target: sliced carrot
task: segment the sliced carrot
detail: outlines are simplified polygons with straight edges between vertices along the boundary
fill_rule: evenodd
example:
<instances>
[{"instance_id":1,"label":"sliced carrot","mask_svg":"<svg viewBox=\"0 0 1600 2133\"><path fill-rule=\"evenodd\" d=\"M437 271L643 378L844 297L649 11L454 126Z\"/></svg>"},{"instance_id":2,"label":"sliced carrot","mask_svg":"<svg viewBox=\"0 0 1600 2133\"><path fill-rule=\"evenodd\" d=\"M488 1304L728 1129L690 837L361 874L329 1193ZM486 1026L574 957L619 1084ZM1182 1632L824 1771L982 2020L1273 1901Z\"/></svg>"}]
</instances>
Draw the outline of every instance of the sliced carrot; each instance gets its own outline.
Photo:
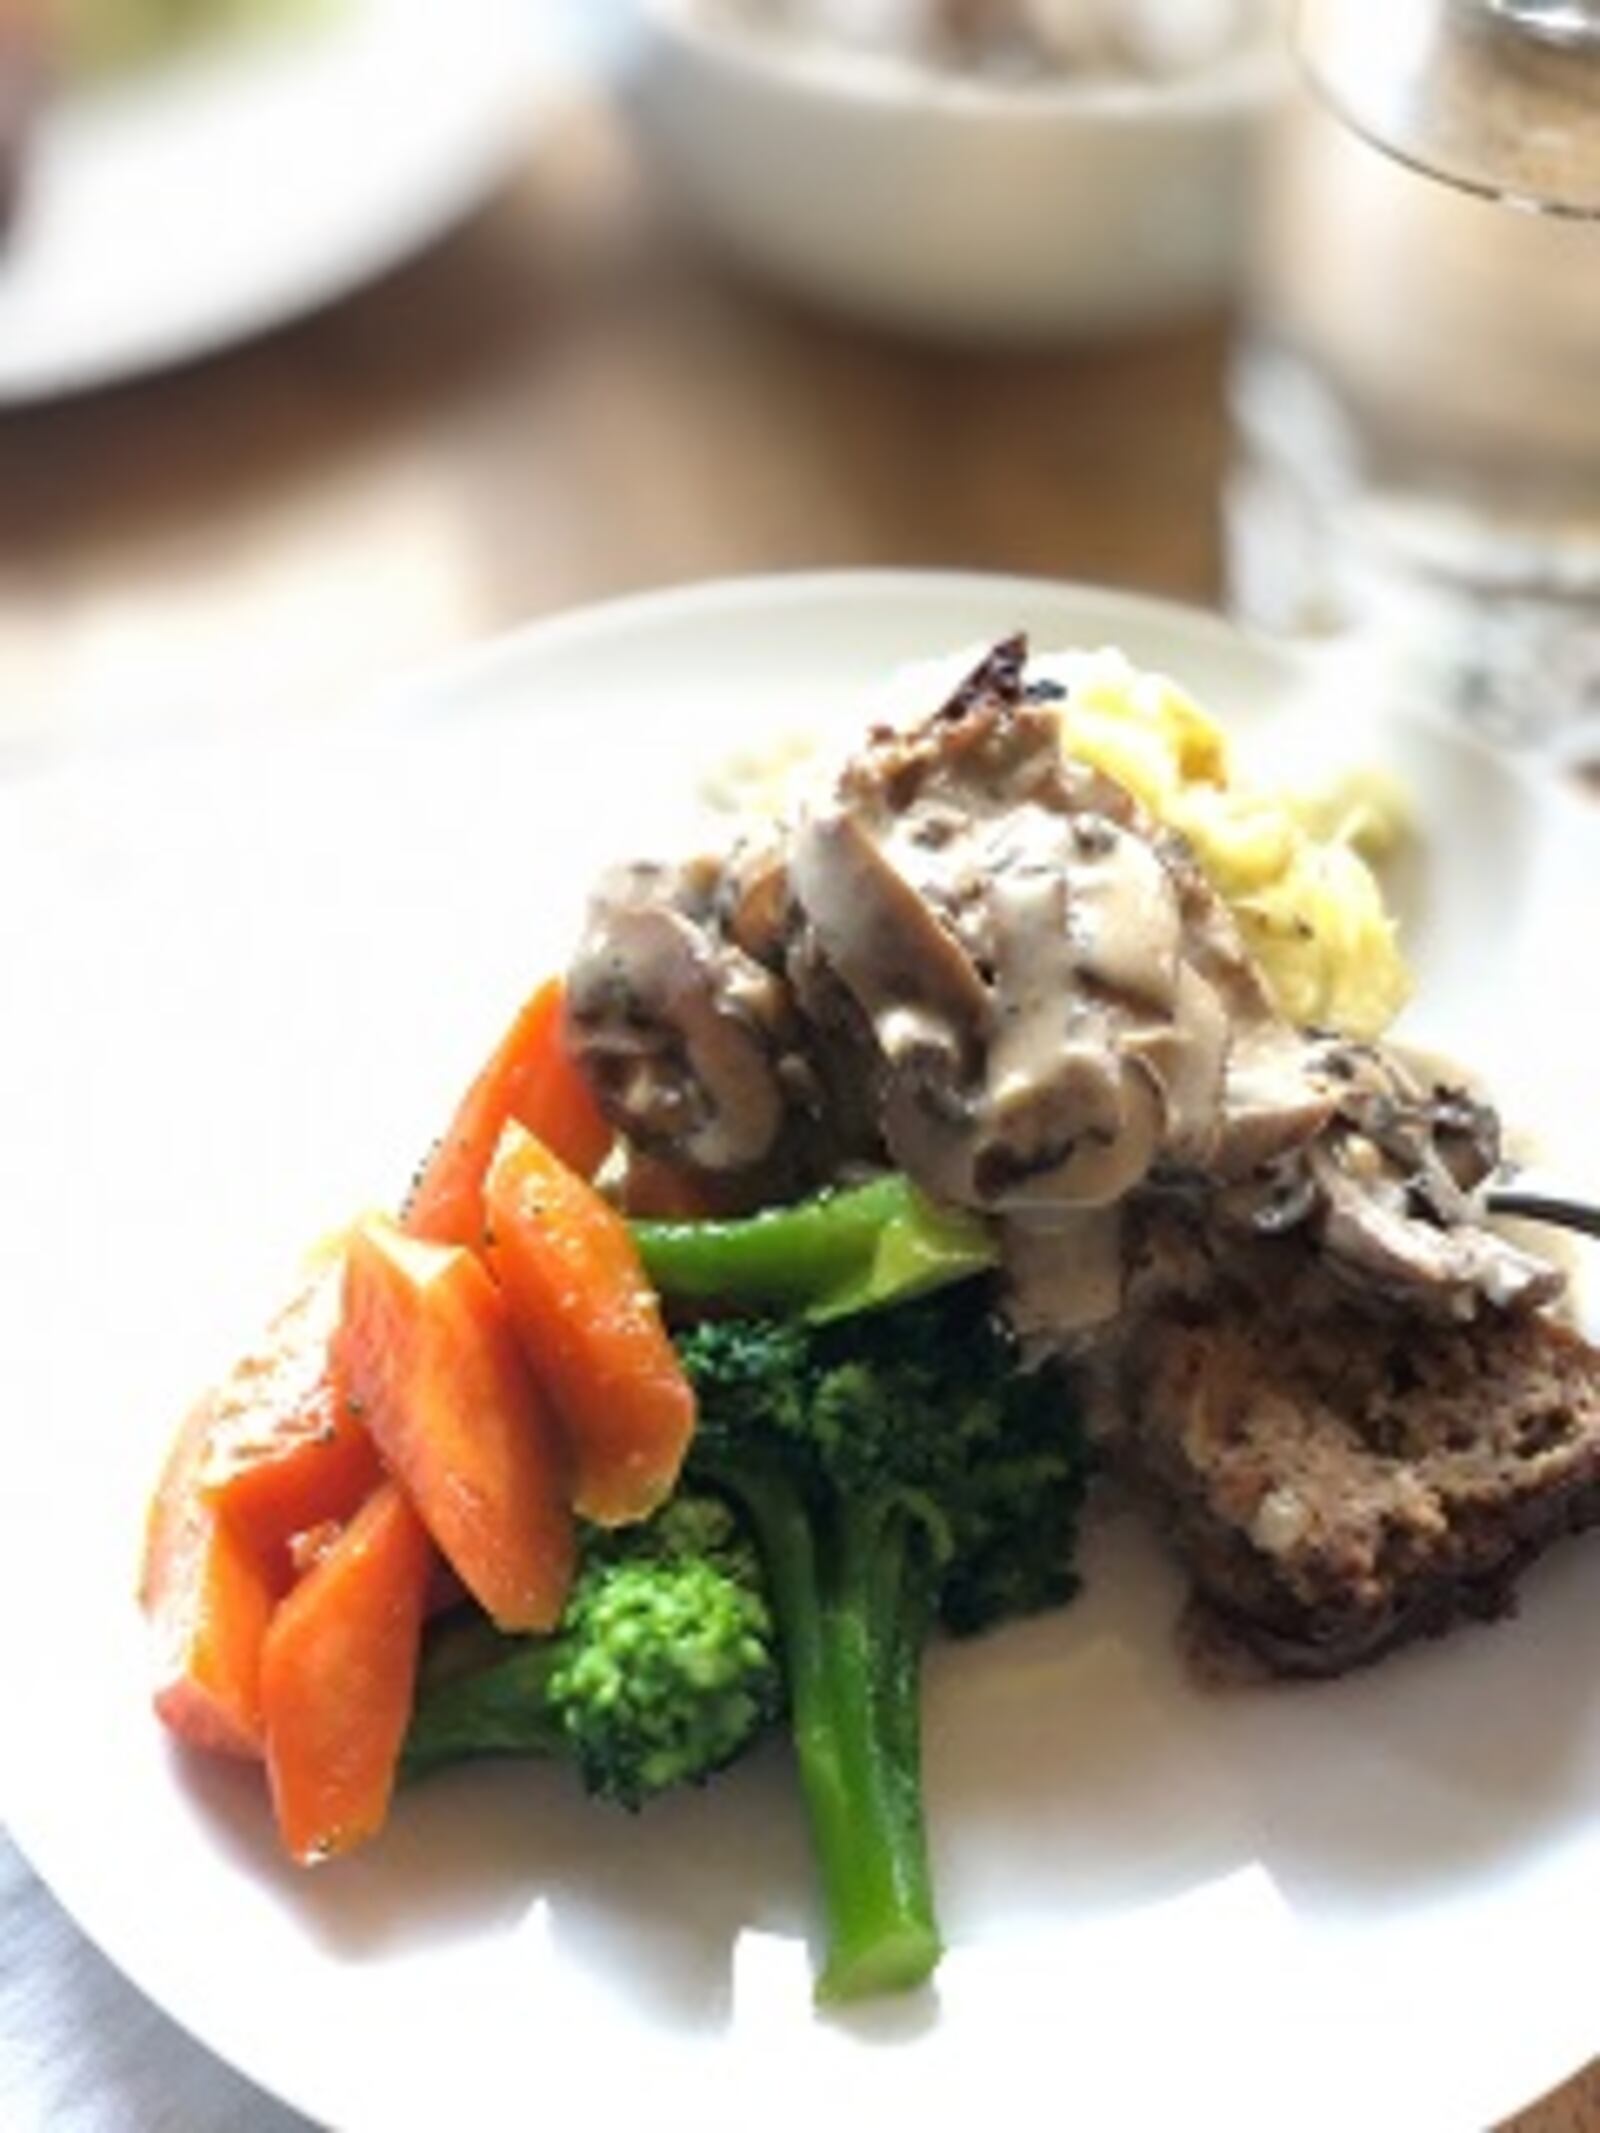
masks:
<instances>
[{"instance_id":1,"label":"sliced carrot","mask_svg":"<svg viewBox=\"0 0 1600 2133\"><path fill-rule=\"evenodd\" d=\"M342 1304L343 1240L272 1323L261 1349L241 1361L220 1397L199 1483L212 1506L259 1557L274 1568L291 1566L290 1544L298 1532L350 1520L383 1477L374 1444L335 1382L330 1349Z\"/></svg>"},{"instance_id":2,"label":"sliced carrot","mask_svg":"<svg viewBox=\"0 0 1600 2133\"><path fill-rule=\"evenodd\" d=\"M198 1748L245 1757L261 1754L260 1664L263 1641L279 1587L258 1558L217 1517L202 1492L198 1479L208 1450L217 1398L203 1398L183 1424L157 1484L147 1520L139 1595L150 1628L154 1707L172 1732Z\"/></svg>"},{"instance_id":3,"label":"sliced carrot","mask_svg":"<svg viewBox=\"0 0 1600 2133\"><path fill-rule=\"evenodd\" d=\"M582 1515L603 1524L620 1524L646 1516L672 1491L694 1427L694 1395L663 1325L658 1304L626 1223L604 1199L534 1135L514 1123L503 1134L488 1177L489 1260L533 1369L554 1405L573 1467L575 1506Z\"/></svg>"},{"instance_id":4,"label":"sliced carrot","mask_svg":"<svg viewBox=\"0 0 1600 2133\"><path fill-rule=\"evenodd\" d=\"M406 1204L403 1224L409 1233L439 1243L480 1244L483 1226L483 1183L502 1128L513 1118L535 1132L584 1175L593 1175L611 1144L612 1134L564 1040L565 993L561 980L552 977L535 990L464 1097L449 1128L426 1160Z\"/></svg>"},{"instance_id":5,"label":"sliced carrot","mask_svg":"<svg viewBox=\"0 0 1600 2133\"><path fill-rule=\"evenodd\" d=\"M385 1821L412 1702L431 1549L423 1526L398 1486L386 1482L279 1606L266 1636L261 1675L266 1764L280 1836L289 1855L305 1864L339 1853L377 1832Z\"/></svg>"},{"instance_id":6,"label":"sliced carrot","mask_svg":"<svg viewBox=\"0 0 1600 2133\"><path fill-rule=\"evenodd\" d=\"M334 1345L341 1379L392 1472L404 1487L441 1552L475 1599L502 1628L549 1629L559 1619L574 1568L575 1540L559 1438L533 1383L499 1293L480 1261L464 1248L414 1240L383 1216L371 1216L352 1235L346 1264L343 1319Z\"/></svg>"}]
</instances>

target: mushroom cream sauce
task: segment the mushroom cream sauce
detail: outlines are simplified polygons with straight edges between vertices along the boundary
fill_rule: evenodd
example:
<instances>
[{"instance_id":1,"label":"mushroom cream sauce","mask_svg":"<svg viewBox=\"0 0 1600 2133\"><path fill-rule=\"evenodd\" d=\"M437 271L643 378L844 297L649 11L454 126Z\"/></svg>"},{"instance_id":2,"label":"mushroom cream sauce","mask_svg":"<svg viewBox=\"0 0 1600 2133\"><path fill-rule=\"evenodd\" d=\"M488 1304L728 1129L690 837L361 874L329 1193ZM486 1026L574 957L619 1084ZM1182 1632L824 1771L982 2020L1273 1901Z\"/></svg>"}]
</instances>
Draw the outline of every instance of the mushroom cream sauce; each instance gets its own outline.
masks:
<instances>
[{"instance_id":1,"label":"mushroom cream sauce","mask_svg":"<svg viewBox=\"0 0 1600 2133\"><path fill-rule=\"evenodd\" d=\"M1013 1321L1030 1342L1065 1346L1111 1324L1122 1306L1126 1217L1147 1199L1202 1194L1210 1221L1242 1237L1306 1232L1338 1274L1448 1317L1544 1292L1557 1277L1481 1225L1470 1197L1500 1158L1494 1114L1379 1039L1409 989L1391 922L1361 842L1396 835L1397 815L1381 794L1297 802L1240 778L1220 729L1172 684L1107 653L1031 661L1020 637L992 647L956 685L923 694L909 717L870 724L843 759L787 781L775 807L739 816L723 849L615 867L597 886L569 982L574 1040L612 1118L633 1146L693 1174L722 1206L760 1206L887 1159L937 1197L998 1223Z\"/></svg>"}]
</instances>

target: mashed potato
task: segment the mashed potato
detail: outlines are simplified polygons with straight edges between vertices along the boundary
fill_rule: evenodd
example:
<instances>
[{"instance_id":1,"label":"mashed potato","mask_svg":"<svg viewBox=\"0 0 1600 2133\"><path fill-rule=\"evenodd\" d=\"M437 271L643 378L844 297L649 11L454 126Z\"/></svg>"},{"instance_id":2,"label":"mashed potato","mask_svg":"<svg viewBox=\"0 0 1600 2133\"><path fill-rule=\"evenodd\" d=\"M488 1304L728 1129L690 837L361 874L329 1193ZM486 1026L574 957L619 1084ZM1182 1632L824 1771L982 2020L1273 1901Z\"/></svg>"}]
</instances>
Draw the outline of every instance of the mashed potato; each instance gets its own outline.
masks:
<instances>
[{"instance_id":1,"label":"mashed potato","mask_svg":"<svg viewBox=\"0 0 1600 2133\"><path fill-rule=\"evenodd\" d=\"M1400 796L1373 773L1351 775L1335 787L1308 793L1252 781L1240 772L1223 730L1169 679L1136 669L1121 653L1107 651L1036 664L1069 686L1059 714L1067 752L1102 769L1187 840L1204 870L1231 907L1284 1015L1297 1024L1331 1027L1362 1038L1379 1035L1406 1002L1411 984L1372 864L1404 830Z\"/></svg>"}]
</instances>

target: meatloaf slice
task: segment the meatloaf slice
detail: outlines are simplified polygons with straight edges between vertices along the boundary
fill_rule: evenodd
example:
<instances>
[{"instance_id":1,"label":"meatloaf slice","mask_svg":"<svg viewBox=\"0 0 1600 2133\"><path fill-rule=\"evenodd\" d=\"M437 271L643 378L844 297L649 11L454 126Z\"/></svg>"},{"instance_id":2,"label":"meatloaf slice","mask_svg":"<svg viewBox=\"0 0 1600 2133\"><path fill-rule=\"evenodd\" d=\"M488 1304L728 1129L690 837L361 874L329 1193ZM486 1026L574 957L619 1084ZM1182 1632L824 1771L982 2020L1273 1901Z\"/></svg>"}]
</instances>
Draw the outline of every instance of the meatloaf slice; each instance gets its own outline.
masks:
<instances>
[{"instance_id":1,"label":"meatloaf slice","mask_svg":"<svg viewBox=\"0 0 1600 2133\"><path fill-rule=\"evenodd\" d=\"M1482 1310L1464 1323L1430 1322L1323 1296L1286 1268L1281 1284L1216 1285L1199 1294L1172 1294L1131 1332L1120 1354L1116 1442L1130 1479L1157 1507L1189 1572L1209 1646L1244 1652L1279 1674L1327 1676L1367 1663L1407 1640L1508 1611L1518 1573L1553 1541L1600 1518L1600 1352L1543 1312Z\"/></svg>"}]
</instances>

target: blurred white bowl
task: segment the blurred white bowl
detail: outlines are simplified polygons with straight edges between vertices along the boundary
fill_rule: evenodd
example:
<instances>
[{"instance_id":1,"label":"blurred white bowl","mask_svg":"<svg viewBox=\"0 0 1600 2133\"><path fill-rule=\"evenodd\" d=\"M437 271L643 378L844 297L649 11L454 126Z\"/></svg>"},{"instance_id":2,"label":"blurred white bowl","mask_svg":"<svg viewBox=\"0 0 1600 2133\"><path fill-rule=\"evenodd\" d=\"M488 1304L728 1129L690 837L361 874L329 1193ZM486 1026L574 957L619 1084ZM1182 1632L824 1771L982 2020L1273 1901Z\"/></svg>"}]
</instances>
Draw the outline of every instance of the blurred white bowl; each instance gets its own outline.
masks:
<instances>
[{"instance_id":1,"label":"blurred white bowl","mask_svg":"<svg viewBox=\"0 0 1600 2133\"><path fill-rule=\"evenodd\" d=\"M1184 80L1007 85L913 68L723 24L695 0L641 0L632 100L646 136L700 220L736 258L802 298L887 327L972 343L1096 337L1174 317L1222 301L1234 285L1243 254L1252 164L1262 124L1287 75L1277 46L1256 44Z\"/></svg>"}]
</instances>

